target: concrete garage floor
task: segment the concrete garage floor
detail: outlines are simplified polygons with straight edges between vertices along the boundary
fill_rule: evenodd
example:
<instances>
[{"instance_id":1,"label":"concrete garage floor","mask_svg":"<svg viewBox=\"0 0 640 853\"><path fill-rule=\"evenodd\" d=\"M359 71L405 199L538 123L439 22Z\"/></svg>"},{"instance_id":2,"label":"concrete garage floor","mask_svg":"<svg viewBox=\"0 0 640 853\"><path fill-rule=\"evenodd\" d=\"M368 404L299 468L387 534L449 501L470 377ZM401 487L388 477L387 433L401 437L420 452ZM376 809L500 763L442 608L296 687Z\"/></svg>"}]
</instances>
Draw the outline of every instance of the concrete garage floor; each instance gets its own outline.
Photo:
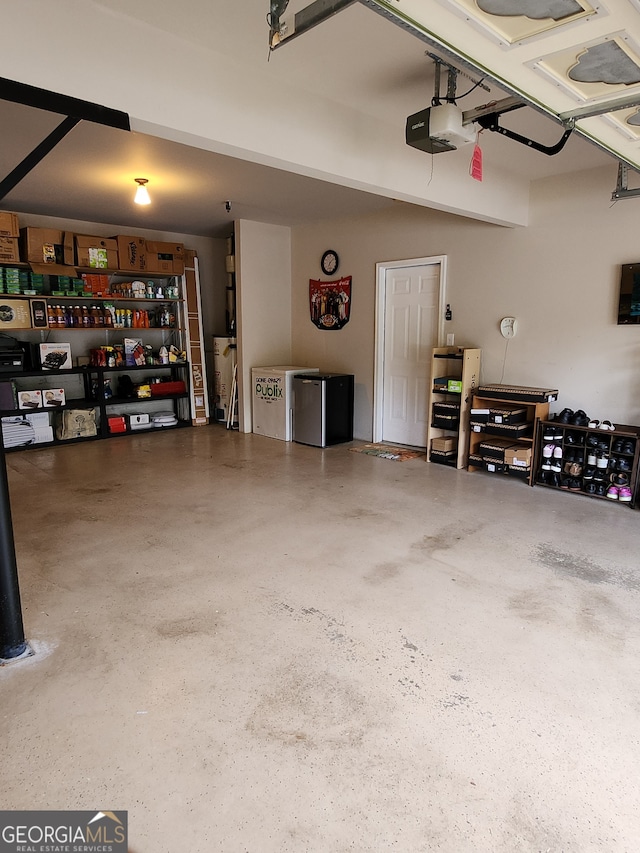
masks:
<instances>
[{"instance_id":1,"label":"concrete garage floor","mask_svg":"<svg viewBox=\"0 0 640 853\"><path fill-rule=\"evenodd\" d=\"M7 456L26 629L36 656L0 668L1 762L0 801L3 809L127 809L131 853L301 853L465 851L635 851L640 850L640 512L599 500L525 485L496 475L452 471L419 459L397 463L348 451L348 445L322 450L208 427L19 453Z\"/></svg>"}]
</instances>

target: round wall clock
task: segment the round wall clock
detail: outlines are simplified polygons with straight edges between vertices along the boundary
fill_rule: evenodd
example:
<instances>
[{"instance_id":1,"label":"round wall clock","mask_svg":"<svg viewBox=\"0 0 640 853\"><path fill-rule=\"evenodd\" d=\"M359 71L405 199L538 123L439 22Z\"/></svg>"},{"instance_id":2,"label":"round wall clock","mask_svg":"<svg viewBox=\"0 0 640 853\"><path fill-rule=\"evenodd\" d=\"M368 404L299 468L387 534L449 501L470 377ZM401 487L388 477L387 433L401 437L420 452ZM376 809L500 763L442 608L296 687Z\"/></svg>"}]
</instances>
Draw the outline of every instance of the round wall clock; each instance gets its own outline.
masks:
<instances>
[{"instance_id":1,"label":"round wall clock","mask_svg":"<svg viewBox=\"0 0 640 853\"><path fill-rule=\"evenodd\" d=\"M321 268L325 275L332 275L337 271L339 264L339 258L337 252L330 249L325 251L321 259Z\"/></svg>"}]
</instances>

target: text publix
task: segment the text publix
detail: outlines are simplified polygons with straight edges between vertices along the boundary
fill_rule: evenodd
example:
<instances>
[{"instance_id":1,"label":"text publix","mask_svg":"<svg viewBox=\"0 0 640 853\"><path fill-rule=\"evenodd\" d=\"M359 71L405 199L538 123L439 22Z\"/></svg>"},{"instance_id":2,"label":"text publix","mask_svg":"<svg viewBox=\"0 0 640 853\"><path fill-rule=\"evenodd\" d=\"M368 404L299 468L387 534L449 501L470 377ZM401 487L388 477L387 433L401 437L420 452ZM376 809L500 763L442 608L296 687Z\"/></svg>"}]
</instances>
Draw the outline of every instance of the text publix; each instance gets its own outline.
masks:
<instances>
[{"instance_id":1,"label":"text publix","mask_svg":"<svg viewBox=\"0 0 640 853\"><path fill-rule=\"evenodd\" d=\"M278 377L266 377L264 378L257 378L255 384L255 396L266 398L278 399L283 397L283 390L281 386L281 379Z\"/></svg>"}]
</instances>

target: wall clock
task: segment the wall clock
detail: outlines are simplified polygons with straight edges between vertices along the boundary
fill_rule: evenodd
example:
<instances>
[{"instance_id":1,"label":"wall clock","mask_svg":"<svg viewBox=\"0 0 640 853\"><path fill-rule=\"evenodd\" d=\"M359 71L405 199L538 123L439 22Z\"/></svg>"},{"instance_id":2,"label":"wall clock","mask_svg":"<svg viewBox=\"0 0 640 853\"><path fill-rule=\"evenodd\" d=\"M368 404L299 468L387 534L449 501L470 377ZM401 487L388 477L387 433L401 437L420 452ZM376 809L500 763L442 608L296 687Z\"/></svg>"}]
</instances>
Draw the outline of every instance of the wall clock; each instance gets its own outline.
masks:
<instances>
[{"instance_id":1,"label":"wall clock","mask_svg":"<svg viewBox=\"0 0 640 853\"><path fill-rule=\"evenodd\" d=\"M339 258L337 252L330 249L325 251L321 259L321 266L322 270L325 275L332 275L337 271L339 264Z\"/></svg>"}]
</instances>

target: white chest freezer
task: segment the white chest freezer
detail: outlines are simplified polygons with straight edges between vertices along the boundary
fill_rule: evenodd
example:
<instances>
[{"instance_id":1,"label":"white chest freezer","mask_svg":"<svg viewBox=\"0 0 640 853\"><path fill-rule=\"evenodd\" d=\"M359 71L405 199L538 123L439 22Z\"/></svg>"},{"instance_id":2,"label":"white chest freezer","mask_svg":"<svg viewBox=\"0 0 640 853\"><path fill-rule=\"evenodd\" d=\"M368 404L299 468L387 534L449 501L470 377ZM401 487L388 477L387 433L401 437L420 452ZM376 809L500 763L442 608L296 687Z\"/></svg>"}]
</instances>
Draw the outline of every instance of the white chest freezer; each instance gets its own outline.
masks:
<instances>
[{"instance_id":1,"label":"white chest freezer","mask_svg":"<svg viewBox=\"0 0 640 853\"><path fill-rule=\"evenodd\" d=\"M254 433L286 441L292 441L293 400L292 389L293 375L319 372L319 368L310 368L287 365L252 367L253 429Z\"/></svg>"}]
</instances>

